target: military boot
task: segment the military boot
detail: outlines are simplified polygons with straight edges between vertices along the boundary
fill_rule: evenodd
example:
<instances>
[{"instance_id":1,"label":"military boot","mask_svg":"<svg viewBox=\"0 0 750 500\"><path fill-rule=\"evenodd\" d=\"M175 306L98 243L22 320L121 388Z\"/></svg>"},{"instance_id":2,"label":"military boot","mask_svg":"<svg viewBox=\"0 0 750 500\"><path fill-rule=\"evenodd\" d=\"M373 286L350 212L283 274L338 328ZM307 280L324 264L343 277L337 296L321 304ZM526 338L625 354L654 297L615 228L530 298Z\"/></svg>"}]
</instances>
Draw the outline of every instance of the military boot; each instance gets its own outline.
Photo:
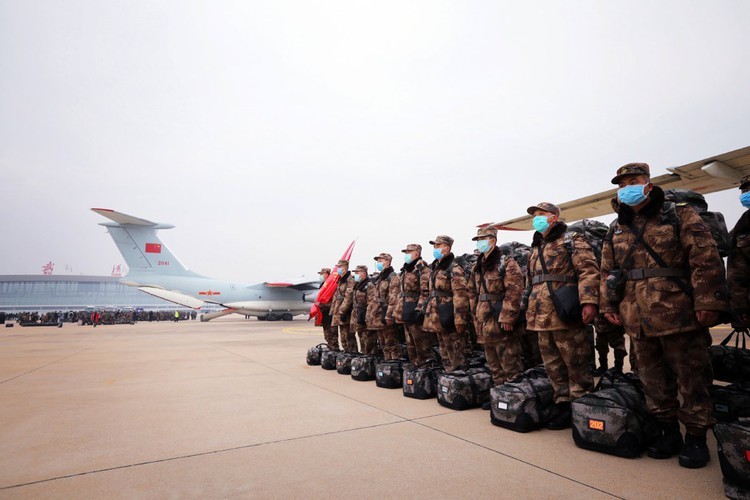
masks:
<instances>
[{"instance_id":1,"label":"military boot","mask_svg":"<svg viewBox=\"0 0 750 500\"><path fill-rule=\"evenodd\" d=\"M599 377L603 376L606 371L607 371L608 367L608 360L605 356L604 358L600 358L599 363L599 367L592 371L592 376Z\"/></svg>"},{"instance_id":2,"label":"military boot","mask_svg":"<svg viewBox=\"0 0 750 500\"><path fill-rule=\"evenodd\" d=\"M667 459L680 452L683 446L683 440L677 419L668 421L658 421L659 435L652 445L648 448L647 453L649 457L657 459Z\"/></svg>"},{"instance_id":3,"label":"military boot","mask_svg":"<svg viewBox=\"0 0 750 500\"><path fill-rule=\"evenodd\" d=\"M614 371L618 373L623 373L624 363L624 359L627 355L627 352L624 350L615 350L614 353L615 360L614 365Z\"/></svg>"},{"instance_id":4,"label":"military boot","mask_svg":"<svg viewBox=\"0 0 750 500\"><path fill-rule=\"evenodd\" d=\"M571 406L571 402L566 402L556 403L553 411L553 415L547 424L546 427L551 430L562 430L571 427L572 411Z\"/></svg>"},{"instance_id":5,"label":"military boot","mask_svg":"<svg viewBox=\"0 0 750 500\"><path fill-rule=\"evenodd\" d=\"M710 460L710 454L706 442L706 436L704 432L701 436L690 433L686 433L685 438L685 443L679 454L679 465L686 468L701 468L707 465Z\"/></svg>"}]
</instances>

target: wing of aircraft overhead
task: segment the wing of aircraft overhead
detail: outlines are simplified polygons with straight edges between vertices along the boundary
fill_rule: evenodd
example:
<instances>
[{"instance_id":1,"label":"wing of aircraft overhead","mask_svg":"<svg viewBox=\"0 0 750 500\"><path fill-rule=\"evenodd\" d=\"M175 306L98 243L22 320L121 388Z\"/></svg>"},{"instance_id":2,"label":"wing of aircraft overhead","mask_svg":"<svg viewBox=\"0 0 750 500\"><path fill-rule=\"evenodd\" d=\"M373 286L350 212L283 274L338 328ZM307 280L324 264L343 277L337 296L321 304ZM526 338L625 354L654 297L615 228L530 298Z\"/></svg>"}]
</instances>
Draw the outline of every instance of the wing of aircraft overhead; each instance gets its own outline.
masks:
<instances>
[{"instance_id":1,"label":"wing of aircraft overhead","mask_svg":"<svg viewBox=\"0 0 750 500\"><path fill-rule=\"evenodd\" d=\"M742 176L750 174L750 146L677 167L667 168L670 173L651 178L652 183L665 189L678 188L687 189L706 194L738 187ZM569 222L586 218L591 218L613 213L610 201L616 195L617 187L596 194L559 204L562 219ZM480 225L484 226L491 225L500 230L533 230L532 221L533 217L526 215L509 220Z\"/></svg>"}]
</instances>

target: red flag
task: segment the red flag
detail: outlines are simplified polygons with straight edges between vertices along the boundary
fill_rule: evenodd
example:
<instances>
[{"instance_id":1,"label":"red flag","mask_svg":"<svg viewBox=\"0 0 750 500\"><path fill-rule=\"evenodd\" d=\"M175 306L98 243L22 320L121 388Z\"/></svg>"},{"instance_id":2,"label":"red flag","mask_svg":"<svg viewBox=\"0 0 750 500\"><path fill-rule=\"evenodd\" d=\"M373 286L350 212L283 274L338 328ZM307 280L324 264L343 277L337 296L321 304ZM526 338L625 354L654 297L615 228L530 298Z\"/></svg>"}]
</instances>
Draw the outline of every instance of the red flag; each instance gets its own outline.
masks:
<instances>
[{"instance_id":1,"label":"red flag","mask_svg":"<svg viewBox=\"0 0 750 500\"><path fill-rule=\"evenodd\" d=\"M161 253L161 244L155 243L146 243L145 248L145 252L148 253Z\"/></svg>"},{"instance_id":2,"label":"red flag","mask_svg":"<svg viewBox=\"0 0 750 500\"><path fill-rule=\"evenodd\" d=\"M333 268L331 273L326 280L318 292L316 304L313 304L310 311L309 319L315 318L315 325L319 327L322 323L322 313L317 304L326 304L330 303L337 286L340 277L338 273L338 262ZM340 259L350 261L356 241L355 239L345 251Z\"/></svg>"}]
</instances>

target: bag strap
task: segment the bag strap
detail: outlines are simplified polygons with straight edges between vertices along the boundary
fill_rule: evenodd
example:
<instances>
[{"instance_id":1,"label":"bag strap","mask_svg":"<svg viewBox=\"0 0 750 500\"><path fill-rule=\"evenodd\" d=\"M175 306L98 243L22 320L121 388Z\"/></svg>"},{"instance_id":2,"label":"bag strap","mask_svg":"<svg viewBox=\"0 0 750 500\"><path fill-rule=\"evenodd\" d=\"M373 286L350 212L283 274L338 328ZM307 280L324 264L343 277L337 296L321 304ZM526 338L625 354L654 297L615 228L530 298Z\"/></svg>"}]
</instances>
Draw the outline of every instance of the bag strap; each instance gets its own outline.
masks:
<instances>
[{"instance_id":1,"label":"bag strap","mask_svg":"<svg viewBox=\"0 0 750 500\"><path fill-rule=\"evenodd\" d=\"M746 337L750 337L750 334L747 329L733 329L726 338L724 338L720 344L722 346L726 346L733 337L735 337L735 348L739 348L739 338L742 337L742 348L743 350L747 349L746 344Z\"/></svg>"}]
</instances>

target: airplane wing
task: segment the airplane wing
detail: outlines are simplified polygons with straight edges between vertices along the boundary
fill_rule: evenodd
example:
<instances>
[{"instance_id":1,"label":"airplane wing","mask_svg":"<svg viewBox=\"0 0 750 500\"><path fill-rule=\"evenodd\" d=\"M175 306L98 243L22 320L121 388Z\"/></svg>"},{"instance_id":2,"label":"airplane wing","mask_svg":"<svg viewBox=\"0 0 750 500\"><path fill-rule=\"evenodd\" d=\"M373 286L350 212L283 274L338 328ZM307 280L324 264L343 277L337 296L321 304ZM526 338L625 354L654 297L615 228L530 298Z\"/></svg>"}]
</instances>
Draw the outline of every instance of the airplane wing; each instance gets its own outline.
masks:
<instances>
[{"instance_id":1,"label":"airplane wing","mask_svg":"<svg viewBox=\"0 0 750 500\"><path fill-rule=\"evenodd\" d=\"M264 286L271 288L289 288L300 291L317 290L320 286L320 282L316 280L317 281L308 281L295 283L287 282L264 282Z\"/></svg>"},{"instance_id":2,"label":"airplane wing","mask_svg":"<svg viewBox=\"0 0 750 500\"><path fill-rule=\"evenodd\" d=\"M666 189L677 188L688 189L705 194L738 187L742 176L750 174L750 146L677 167L667 168L670 173L651 178L652 183ZM610 200L616 196L617 188L560 204L561 219L570 222L586 218L591 218L613 213ZM491 225L500 230L533 230L532 222L533 216L526 215L501 222L481 224L479 227Z\"/></svg>"},{"instance_id":3,"label":"airplane wing","mask_svg":"<svg viewBox=\"0 0 750 500\"><path fill-rule=\"evenodd\" d=\"M153 287L139 287L140 290L148 294L177 304L195 309L200 309L204 302L195 298L181 293Z\"/></svg>"}]
</instances>

